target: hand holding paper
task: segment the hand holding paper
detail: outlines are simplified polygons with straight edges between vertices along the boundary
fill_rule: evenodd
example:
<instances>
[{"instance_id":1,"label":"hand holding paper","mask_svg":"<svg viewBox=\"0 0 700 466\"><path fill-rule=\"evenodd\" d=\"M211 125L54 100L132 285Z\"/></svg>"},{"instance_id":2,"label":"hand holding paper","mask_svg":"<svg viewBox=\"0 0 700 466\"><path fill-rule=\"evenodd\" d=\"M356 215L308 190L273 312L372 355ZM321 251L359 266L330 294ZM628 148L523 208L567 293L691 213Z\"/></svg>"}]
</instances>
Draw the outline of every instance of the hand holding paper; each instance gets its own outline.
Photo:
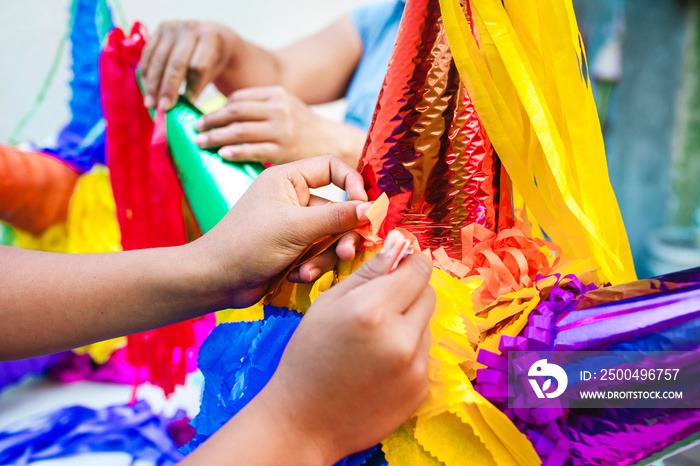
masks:
<instances>
[{"instance_id":1,"label":"hand holding paper","mask_svg":"<svg viewBox=\"0 0 700 466\"><path fill-rule=\"evenodd\" d=\"M347 278L318 298L307 312L288 344L274 376L261 392L220 430L190 455L186 461L213 464L245 464L333 464L345 456L373 446L395 429L413 413L427 393L428 373L429 321L435 306L436 293L428 284L432 271L429 261L419 254L405 258L394 272L388 273L405 242L401 233L393 231L388 236L380 253Z\"/></svg>"},{"instance_id":2,"label":"hand holding paper","mask_svg":"<svg viewBox=\"0 0 700 466\"><path fill-rule=\"evenodd\" d=\"M369 208L362 178L351 166L334 157L318 157L316 158L271 168L263 172L223 220L206 235L193 244L202 252L200 259L209 260L216 272L213 279L219 282L221 289L228 289L232 300L227 305L235 307L245 307L257 302L266 292L270 280L293 262L311 243L325 236L346 233L367 221L363 213ZM312 195L308 189L324 186L331 182L347 191L351 201L330 203ZM330 268L327 256L320 256L306 265L308 269ZM347 248L347 244L342 241L338 248Z\"/></svg>"},{"instance_id":3,"label":"hand holding paper","mask_svg":"<svg viewBox=\"0 0 700 466\"><path fill-rule=\"evenodd\" d=\"M209 21L200 22L194 21L169 21L160 25L144 49L140 64L146 89L145 105L150 108L158 106L164 110L169 110L176 101L181 83L187 82L186 95L194 100L207 85L217 79L231 59L236 42L240 40L236 34L224 25Z\"/></svg>"}]
</instances>

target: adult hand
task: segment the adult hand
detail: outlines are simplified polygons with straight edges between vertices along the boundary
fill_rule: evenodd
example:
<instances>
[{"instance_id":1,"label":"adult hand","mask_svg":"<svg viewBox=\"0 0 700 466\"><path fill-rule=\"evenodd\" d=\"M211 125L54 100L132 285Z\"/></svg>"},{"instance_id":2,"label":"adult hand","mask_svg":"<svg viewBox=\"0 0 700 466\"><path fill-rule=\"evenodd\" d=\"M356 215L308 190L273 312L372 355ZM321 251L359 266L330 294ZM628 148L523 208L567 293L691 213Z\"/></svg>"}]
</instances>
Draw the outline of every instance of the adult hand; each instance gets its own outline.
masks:
<instances>
[{"instance_id":1,"label":"adult hand","mask_svg":"<svg viewBox=\"0 0 700 466\"><path fill-rule=\"evenodd\" d=\"M326 235L345 233L368 221L364 213L369 207L362 177L351 167L336 157L326 156L266 169L256 180L221 222L204 236L193 243L198 256L213 266L212 275L218 282L217 289L229 289L231 298L228 306L245 307L257 302L266 292L270 280L296 259L310 243ZM333 266L332 250L305 264L299 281L311 281ZM309 189L325 186L331 183L347 191L350 201L333 203L312 196ZM357 235L344 235L335 249L344 261L354 257Z\"/></svg>"},{"instance_id":2,"label":"adult hand","mask_svg":"<svg viewBox=\"0 0 700 466\"><path fill-rule=\"evenodd\" d=\"M380 254L365 264L352 275L319 297L308 311L285 351L277 372L260 395L259 402L278 413L290 432L296 432L309 439L324 452L323 456L329 465L347 455L375 445L393 431L415 411L427 393L427 372L430 331L428 323L435 306L435 292L428 284L432 271L431 263L419 253L405 259L395 271L387 275L397 251L403 243L403 235L393 231L388 237Z\"/></svg>"},{"instance_id":3,"label":"adult hand","mask_svg":"<svg viewBox=\"0 0 700 466\"><path fill-rule=\"evenodd\" d=\"M195 127L201 134L195 139L198 145L205 149L219 148L218 153L225 159L234 161L255 160L279 164L324 155L338 155L352 165L357 165L366 137L364 133L352 127L332 121L317 114L293 94L279 86L240 89L232 93L224 107L201 118Z\"/></svg>"},{"instance_id":4,"label":"adult hand","mask_svg":"<svg viewBox=\"0 0 700 466\"><path fill-rule=\"evenodd\" d=\"M214 22L182 21L170 21L160 24L154 35L149 39L141 57L140 66L146 89L145 105L150 108L157 106L164 110L169 110L176 101L181 83L186 80L186 96L193 100L200 94L207 84L213 82L228 65L232 58L235 46L239 39L235 32L223 25Z\"/></svg>"}]
</instances>

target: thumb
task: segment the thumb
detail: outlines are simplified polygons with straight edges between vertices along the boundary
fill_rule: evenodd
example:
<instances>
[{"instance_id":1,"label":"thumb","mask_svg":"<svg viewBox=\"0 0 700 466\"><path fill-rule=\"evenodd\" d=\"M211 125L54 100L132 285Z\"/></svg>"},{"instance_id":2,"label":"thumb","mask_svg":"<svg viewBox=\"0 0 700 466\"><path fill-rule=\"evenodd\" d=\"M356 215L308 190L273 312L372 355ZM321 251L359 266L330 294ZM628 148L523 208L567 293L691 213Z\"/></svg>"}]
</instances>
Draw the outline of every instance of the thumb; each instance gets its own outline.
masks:
<instances>
[{"instance_id":1,"label":"thumb","mask_svg":"<svg viewBox=\"0 0 700 466\"><path fill-rule=\"evenodd\" d=\"M372 204L368 202L350 201L330 203L324 205L308 206L300 209L298 234L300 235L299 239L306 244L309 244L321 237L328 235L342 234L354 229L368 222L365 212Z\"/></svg>"},{"instance_id":2,"label":"thumb","mask_svg":"<svg viewBox=\"0 0 700 466\"><path fill-rule=\"evenodd\" d=\"M334 287L340 295L344 294L374 279L388 274L392 266L396 261L403 247L405 238L398 230L392 230L387 236L380 252L380 253L365 263L357 270Z\"/></svg>"}]
</instances>

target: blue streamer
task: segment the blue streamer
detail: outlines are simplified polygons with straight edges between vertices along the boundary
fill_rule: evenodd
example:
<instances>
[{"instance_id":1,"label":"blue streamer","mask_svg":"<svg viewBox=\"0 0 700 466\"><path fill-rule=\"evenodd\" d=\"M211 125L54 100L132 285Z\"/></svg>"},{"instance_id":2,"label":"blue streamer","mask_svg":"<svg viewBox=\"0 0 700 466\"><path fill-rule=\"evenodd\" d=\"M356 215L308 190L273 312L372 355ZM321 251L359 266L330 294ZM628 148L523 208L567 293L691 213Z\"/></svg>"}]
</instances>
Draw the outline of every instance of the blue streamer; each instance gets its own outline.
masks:
<instances>
[{"instance_id":1,"label":"blue streamer","mask_svg":"<svg viewBox=\"0 0 700 466\"><path fill-rule=\"evenodd\" d=\"M284 316L271 317L263 321L224 323L216 327L202 345L199 354L198 364L205 378L204 389L200 411L192 422L197 432L192 441L180 451L190 452L211 436L231 418L236 414L260 391L273 375L289 340L301 320L301 315L290 312Z\"/></svg>"},{"instance_id":2,"label":"blue streamer","mask_svg":"<svg viewBox=\"0 0 700 466\"><path fill-rule=\"evenodd\" d=\"M351 455L336 463L336 466L384 466L388 464L380 447L380 445L371 448Z\"/></svg>"},{"instance_id":3,"label":"blue streamer","mask_svg":"<svg viewBox=\"0 0 700 466\"><path fill-rule=\"evenodd\" d=\"M203 397L199 413L191 423L196 430L193 440L180 450L184 453L190 453L211 436L258 394L271 378L291 337L301 321L301 315L290 310L265 306L265 320L249 322L237 322L222 324L215 328L200 349L198 364L205 378ZM343 466L379 465L386 464L381 449L376 447L352 455L337 463Z\"/></svg>"},{"instance_id":4,"label":"blue streamer","mask_svg":"<svg viewBox=\"0 0 700 466\"><path fill-rule=\"evenodd\" d=\"M26 465L31 462L48 459L66 457L78 454L101 452L122 452L130 454L134 460L143 460L151 462L158 466L166 466L173 465L183 459L168 431L168 425L185 417L185 411L179 410L172 419L154 414L146 401L140 401L133 406L125 405L114 406L99 410L78 406L65 408L25 421L12 425L5 431L0 433L0 464Z\"/></svg>"},{"instance_id":5,"label":"blue streamer","mask_svg":"<svg viewBox=\"0 0 700 466\"><path fill-rule=\"evenodd\" d=\"M0 362L0 391L13 384L20 382L29 376L42 374L50 367L66 356L69 352L64 352L55 354L33 358L20 360Z\"/></svg>"},{"instance_id":6,"label":"blue streamer","mask_svg":"<svg viewBox=\"0 0 700 466\"><path fill-rule=\"evenodd\" d=\"M111 16L104 6L104 2L99 0L74 0L72 28L70 32L73 79L70 84L72 95L70 102L72 119L59 135L55 147L41 149L45 152L55 155L83 172L89 171L95 163L105 163L105 142L104 121L100 101L99 72L99 59L102 47L102 39L106 29L113 27Z\"/></svg>"}]
</instances>

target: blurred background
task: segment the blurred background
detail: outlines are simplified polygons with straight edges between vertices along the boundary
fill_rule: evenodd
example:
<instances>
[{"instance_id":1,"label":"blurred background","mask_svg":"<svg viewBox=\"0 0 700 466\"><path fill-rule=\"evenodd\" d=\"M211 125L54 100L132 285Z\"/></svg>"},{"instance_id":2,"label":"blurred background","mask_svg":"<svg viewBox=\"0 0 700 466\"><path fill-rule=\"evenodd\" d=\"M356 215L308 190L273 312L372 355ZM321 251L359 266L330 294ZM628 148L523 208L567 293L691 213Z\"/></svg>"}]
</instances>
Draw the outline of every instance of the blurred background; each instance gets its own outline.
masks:
<instances>
[{"instance_id":1,"label":"blurred background","mask_svg":"<svg viewBox=\"0 0 700 466\"><path fill-rule=\"evenodd\" d=\"M610 176L625 222L639 276L646 277L700 265L700 146L700 0L574 0L584 41L605 137ZM0 18L0 62L4 71L0 77L0 143L29 141L48 145L69 119L69 47L60 45L67 32L70 0L0 0L3 12ZM304 1L261 0L257 2L165 0L120 0L112 2L115 20L121 24L140 21L153 31L161 21L172 19L208 19L226 23L246 37L264 46L278 47L318 30L343 13L368 0ZM40 92L44 93L43 103L13 141L9 141L21 118L32 106ZM342 102L319 110L327 115L342 117ZM213 90L202 97L211 98Z\"/></svg>"},{"instance_id":2,"label":"blurred background","mask_svg":"<svg viewBox=\"0 0 700 466\"><path fill-rule=\"evenodd\" d=\"M699 234L700 220L700 44L700 1L604 0L574 0L580 27L587 49L591 75L595 83L595 95L603 126L611 182L618 199L640 277L647 277L700 264Z\"/></svg>"}]
</instances>

